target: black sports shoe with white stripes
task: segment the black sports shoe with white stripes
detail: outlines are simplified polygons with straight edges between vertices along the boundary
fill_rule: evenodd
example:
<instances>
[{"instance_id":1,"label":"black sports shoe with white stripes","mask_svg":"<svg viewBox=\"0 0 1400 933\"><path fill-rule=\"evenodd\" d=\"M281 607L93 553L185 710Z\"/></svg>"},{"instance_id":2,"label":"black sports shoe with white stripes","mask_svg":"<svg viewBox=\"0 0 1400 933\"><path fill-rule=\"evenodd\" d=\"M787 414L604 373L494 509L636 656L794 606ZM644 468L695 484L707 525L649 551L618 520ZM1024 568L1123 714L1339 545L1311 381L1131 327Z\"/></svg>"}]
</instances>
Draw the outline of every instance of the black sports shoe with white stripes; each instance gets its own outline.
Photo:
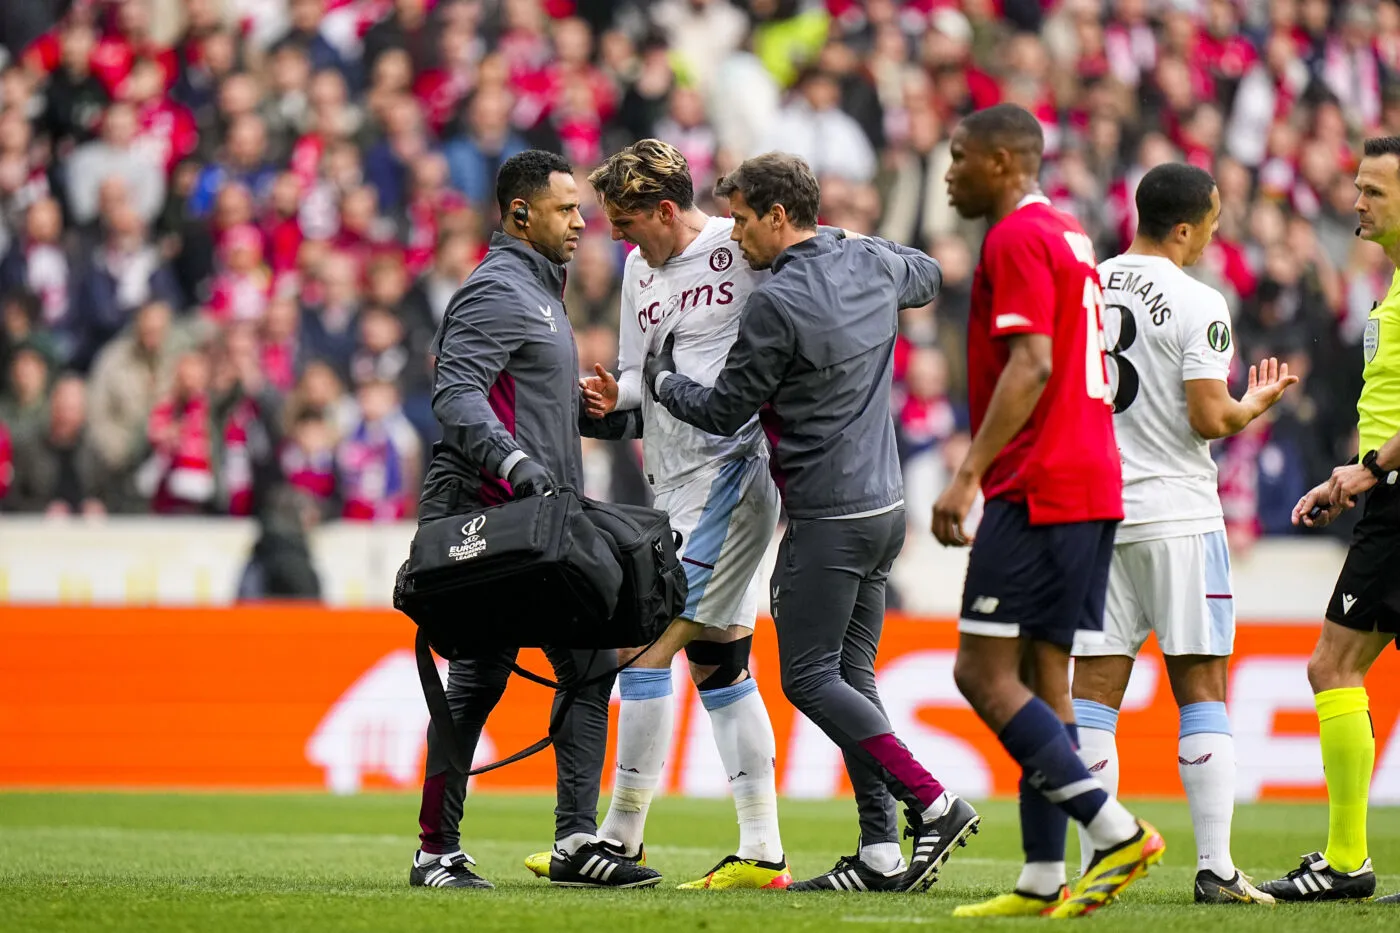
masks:
<instances>
[{"instance_id":1,"label":"black sports shoe with white stripes","mask_svg":"<svg viewBox=\"0 0 1400 933\"><path fill-rule=\"evenodd\" d=\"M643 866L606 842L599 841L584 845L571 855L557 848L553 850L549 868L550 884L566 887L630 888L656 885L662 880L661 874L653 869Z\"/></svg>"},{"instance_id":2,"label":"black sports shoe with white stripes","mask_svg":"<svg viewBox=\"0 0 1400 933\"><path fill-rule=\"evenodd\" d=\"M1376 877L1369 858L1354 872L1344 873L1331 867L1321 852L1314 852L1302 857L1300 866L1282 878L1259 885L1259 890L1282 902L1305 902L1370 898L1375 893Z\"/></svg>"},{"instance_id":3,"label":"black sports shoe with white stripes","mask_svg":"<svg viewBox=\"0 0 1400 933\"><path fill-rule=\"evenodd\" d=\"M923 823L919 815L906 809L906 818L910 822L903 835L914 838L914 847L909 866L901 882L901 890L920 892L928 890L937 880L938 871L947 860L954 848L966 845L969 837L978 832L980 817L974 808L962 798L950 794L950 803L943 815L928 823Z\"/></svg>"},{"instance_id":4,"label":"black sports shoe with white stripes","mask_svg":"<svg viewBox=\"0 0 1400 933\"><path fill-rule=\"evenodd\" d=\"M410 886L491 889L495 887L492 883L474 873L470 868L476 864L470 856L461 851L453 854L432 859L422 864L419 863L418 854L415 854L409 878Z\"/></svg>"},{"instance_id":5,"label":"black sports shoe with white stripes","mask_svg":"<svg viewBox=\"0 0 1400 933\"><path fill-rule=\"evenodd\" d=\"M857 855L840 857L832 870L809 879L795 882L786 889L791 892L828 891L881 892L885 891L896 892L902 890L903 873L897 870L888 875L878 872L861 861Z\"/></svg>"}]
</instances>

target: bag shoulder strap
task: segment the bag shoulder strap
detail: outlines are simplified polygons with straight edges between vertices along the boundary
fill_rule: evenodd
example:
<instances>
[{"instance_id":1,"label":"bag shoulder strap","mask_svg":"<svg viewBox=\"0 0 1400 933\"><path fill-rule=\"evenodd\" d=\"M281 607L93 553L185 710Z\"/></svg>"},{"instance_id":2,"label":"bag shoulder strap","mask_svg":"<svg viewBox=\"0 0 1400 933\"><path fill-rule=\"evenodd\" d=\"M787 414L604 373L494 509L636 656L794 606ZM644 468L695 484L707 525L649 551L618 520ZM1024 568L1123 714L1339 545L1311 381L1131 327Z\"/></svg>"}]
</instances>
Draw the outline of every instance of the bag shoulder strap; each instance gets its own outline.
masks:
<instances>
[{"instance_id":1,"label":"bag shoulder strap","mask_svg":"<svg viewBox=\"0 0 1400 933\"><path fill-rule=\"evenodd\" d=\"M453 768L469 777L485 773L527 758L544 750L552 744L554 735L577 696L577 690L567 690L549 725L549 732L544 738L514 754L485 766L473 769L470 758L464 753L426 634L420 627L415 640L415 656L420 680L432 723L446 755ZM556 683L527 671L512 663L512 671L545 686L559 687Z\"/></svg>"},{"instance_id":2,"label":"bag shoulder strap","mask_svg":"<svg viewBox=\"0 0 1400 933\"><path fill-rule=\"evenodd\" d=\"M495 762L473 769L470 758L464 753L440 677L438 673L426 632L420 626L415 637L415 658L420 681L433 726L452 767L470 777L486 773L527 758L548 748L582 689L612 677L631 666L662 637L664 630L648 645L625 662L608 671L590 678L567 684L561 683L526 670L513 661L507 666L512 672L532 682L562 692L562 698L550 720L546 736L528 747Z\"/></svg>"}]
</instances>

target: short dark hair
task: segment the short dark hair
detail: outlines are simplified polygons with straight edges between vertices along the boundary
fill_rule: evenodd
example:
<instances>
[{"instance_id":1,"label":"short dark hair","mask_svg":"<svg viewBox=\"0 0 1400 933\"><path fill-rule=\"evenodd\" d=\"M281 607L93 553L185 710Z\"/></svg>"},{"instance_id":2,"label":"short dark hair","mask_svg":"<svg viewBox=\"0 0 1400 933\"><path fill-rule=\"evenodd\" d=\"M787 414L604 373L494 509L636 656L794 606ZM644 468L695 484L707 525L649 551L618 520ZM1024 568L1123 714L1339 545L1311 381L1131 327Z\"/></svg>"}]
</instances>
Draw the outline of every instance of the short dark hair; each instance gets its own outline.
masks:
<instances>
[{"instance_id":1,"label":"short dark hair","mask_svg":"<svg viewBox=\"0 0 1400 933\"><path fill-rule=\"evenodd\" d=\"M809 165L799 156L778 152L771 152L748 159L716 183L714 193L716 197L727 198L738 191L758 216L766 215L774 205L781 204L794 228L816 229L820 204L820 187Z\"/></svg>"},{"instance_id":2,"label":"short dark hair","mask_svg":"<svg viewBox=\"0 0 1400 933\"><path fill-rule=\"evenodd\" d=\"M1400 159L1400 136L1385 136L1365 139L1363 146L1363 156L1371 158L1387 155L1393 155Z\"/></svg>"},{"instance_id":3,"label":"short dark hair","mask_svg":"<svg viewBox=\"0 0 1400 933\"><path fill-rule=\"evenodd\" d=\"M500 212L503 216L508 212L511 201L517 199L528 200L547 188L553 173L573 174L573 166L560 154L531 148L509 158L499 168L496 183L496 196Z\"/></svg>"},{"instance_id":4,"label":"short dark hair","mask_svg":"<svg viewBox=\"0 0 1400 933\"><path fill-rule=\"evenodd\" d=\"M674 145L648 137L628 146L607 159L587 177L603 203L628 213L654 210L662 200L671 200L683 211L694 207L694 185L688 164L683 154Z\"/></svg>"},{"instance_id":5,"label":"short dark hair","mask_svg":"<svg viewBox=\"0 0 1400 933\"><path fill-rule=\"evenodd\" d=\"M959 125L966 134L988 148L1003 148L1033 161L1033 166L1038 170L1044 151L1044 132L1039 120L1027 110L1017 105L1007 103L995 105L975 112L964 118Z\"/></svg>"},{"instance_id":6,"label":"short dark hair","mask_svg":"<svg viewBox=\"0 0 1400 933\"><path fill-rule=\"evenodd\" d=\"M1139 182L1135 197L1138 216L1138 232L1152 239L1160 241L1166 239L1178 224L1198 224L1205 218L1211 208L1211 194L1217 185L1209 172L1195 166L1178 163L1166 163L1150 169Z\"/></svg>"}]
</instances>

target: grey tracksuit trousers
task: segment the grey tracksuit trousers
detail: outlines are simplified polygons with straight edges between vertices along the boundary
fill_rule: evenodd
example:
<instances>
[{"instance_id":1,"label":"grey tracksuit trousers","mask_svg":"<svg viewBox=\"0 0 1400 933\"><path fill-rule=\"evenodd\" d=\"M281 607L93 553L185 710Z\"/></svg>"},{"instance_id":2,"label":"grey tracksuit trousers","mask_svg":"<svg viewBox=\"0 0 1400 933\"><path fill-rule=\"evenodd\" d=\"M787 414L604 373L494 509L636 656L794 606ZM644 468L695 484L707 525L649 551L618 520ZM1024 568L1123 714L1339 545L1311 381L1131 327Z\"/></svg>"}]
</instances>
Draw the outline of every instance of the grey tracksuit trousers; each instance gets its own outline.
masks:
<instances>
[{"instance_id":1,"label":"grey tracksuit trousers","mask_svg":"<svg viewBox=\"0 0 1400 933\"><path fill-rule=\"evenodd\" d=\"M772 612L778 638L783 690L788 699L840 747L857 800L862 845L899 841L896 799L918 814L944 790L911 756L894 735L876 689L875 659L885 613L885 590L891 566L903 546L906 514L902 508L862 518L791 520L780 547L772 580Z\"/></svg>"}]
</instances>

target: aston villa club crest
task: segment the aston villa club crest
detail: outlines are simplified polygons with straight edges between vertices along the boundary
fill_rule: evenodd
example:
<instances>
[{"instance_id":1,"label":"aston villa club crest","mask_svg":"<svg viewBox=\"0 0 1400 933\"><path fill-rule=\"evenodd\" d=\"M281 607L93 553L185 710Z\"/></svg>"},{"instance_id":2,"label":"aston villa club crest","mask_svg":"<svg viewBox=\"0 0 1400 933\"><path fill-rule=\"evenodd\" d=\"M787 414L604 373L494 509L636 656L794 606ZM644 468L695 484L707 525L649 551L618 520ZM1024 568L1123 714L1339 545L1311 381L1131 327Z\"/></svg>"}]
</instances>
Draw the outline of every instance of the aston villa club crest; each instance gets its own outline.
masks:
<instances>
[{"instance_id":1,"label":"aston villa club crest","mask_svg":"<svg viewBox=\"0 0 1400 933\"><path fill-rule=\"evenodd\" d=\"M722 272L728 269L733 263L733 256L731 250L726 247L718 247L712 251L709 260L709 264L712 270L716 272Z\"/></svg>"}]
</instances>

